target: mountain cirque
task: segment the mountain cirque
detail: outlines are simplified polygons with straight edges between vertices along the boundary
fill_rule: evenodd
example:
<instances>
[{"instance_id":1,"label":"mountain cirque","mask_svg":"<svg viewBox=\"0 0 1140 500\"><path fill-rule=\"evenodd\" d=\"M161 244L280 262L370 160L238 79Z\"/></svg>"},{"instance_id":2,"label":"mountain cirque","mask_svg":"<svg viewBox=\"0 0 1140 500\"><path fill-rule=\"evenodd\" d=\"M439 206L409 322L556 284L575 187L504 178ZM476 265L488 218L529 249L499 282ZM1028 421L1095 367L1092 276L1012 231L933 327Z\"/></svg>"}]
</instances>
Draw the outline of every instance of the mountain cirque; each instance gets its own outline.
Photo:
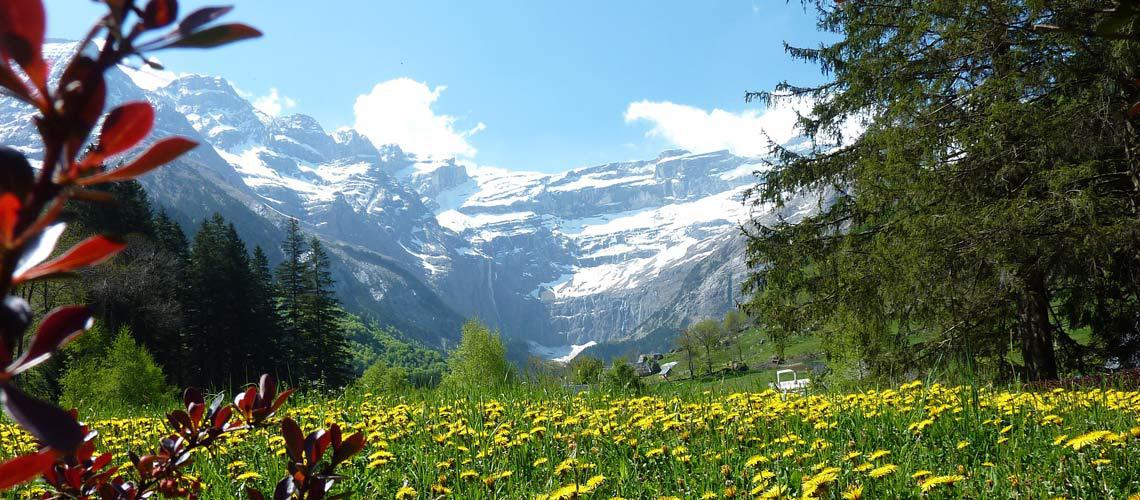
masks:
<instances>
[{"instance_id":1,"label":"mountain cirque","mask_svg":"<svg viewBox=\"0 0 1140 500\"><path fill-rule=\"evenodd\" d=\"M724 314L739 297L739 283L746 272L740 224L748 220L749 209L742 201L743 190L754 183L761 161L721 152L698 154L668 150L655 159L612 163L553 174L531 173L476 166L452 160L421 159L392 144L378 148L353 129L326 132L315 119L301 114L273 118L258 111L224 79L196 74L165 81L127 68L109 75L109 104L145 98L157 107L156 136L183 134L203 144L184 159L143 180L156 201L174 213L189 232L215 210L234 222L251 245L259 244L276 256L281 221L294 216L332 249L338 290L346 307L374 317L432 345L445 347L456 339L461 319L476 316L546 357L566 356L572 344L622 341L675 330L695 320ZM0 100L0 140L36 158L39 152L29 112L10 100ZM785 207L787 217L815 209L811 196ZM69 53L70 44L55 44L48 49L58 57Z\"/></svg>"}]
</instances>

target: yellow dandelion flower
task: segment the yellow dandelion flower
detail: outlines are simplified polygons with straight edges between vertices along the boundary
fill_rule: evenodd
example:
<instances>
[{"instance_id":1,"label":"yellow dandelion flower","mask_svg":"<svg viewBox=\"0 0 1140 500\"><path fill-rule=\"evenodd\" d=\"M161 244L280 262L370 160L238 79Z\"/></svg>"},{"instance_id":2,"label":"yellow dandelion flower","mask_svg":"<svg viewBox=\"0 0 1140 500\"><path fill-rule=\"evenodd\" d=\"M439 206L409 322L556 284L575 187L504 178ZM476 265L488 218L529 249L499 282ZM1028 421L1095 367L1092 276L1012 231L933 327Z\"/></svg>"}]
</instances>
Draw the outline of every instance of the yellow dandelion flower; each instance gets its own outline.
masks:
<instances>
[{"instance_id":1,"label":"yellow dandelion flower","mask_svg":"<svg viewBox=\"0 0 1140 500\"><path fill-rule=\"evenodd\" d=\"M592 491L602 484L607 478L603 475L599 475L591 476L586 482L586 488Z\"/></svg>"},{"instance_id":2,"label":"yellow dandelion flower","mask_svg":"<svg viewBox=\"0 0 1140 500\"><path fill-rule=\"evenodd\" d=\"M769 462L768 456L760 455L754 455L748 459L745 464L748 467L755 467L760 464Z\"/></svg>"},{"instance_id":3,"label":"yellow dandelion flower","mask_svg":"<svg viewBox=\"0 0 1140 500\"><path fill-rule=\"evenodd\" d=\"M492 486L500 480L508 478L513 475L513 471L508 470L490 475L484 478L483 479L484 484L488 486Z\"/></svg>"},{"instance_id":4,"label":"yellow dandelion flower","mask_svg":"<svg viewBox=\"0 0 1140 500\"><path fill-rule=\"evenodd\" d=\"M887 464L876 468L870 471L869 475L873 478L880 478L891 474L897 471L898 466L894 464Z\"/></svg>"},{"instance_id":5,"label":"yellow dandelion flower","mask_svg":"<svg viewBox=\"0 0 1140 500\"><path fill-rule=\"evenodd\" d=\"M402 500L415 498L418 493L414 488L408 485L405 485L398 489L395 495L396 500Z\"/></svg>"},{"instance_id":6,"label":"yellow dandelion flower","mask_svg":"<svg viewBox=\"0 0 1140 500\"><path fill-rule=\"evenodd\" d=\"M234 480L238 482L250 480L260 479L263 477L258 473L253 471L249 471L238 475Z\"/></svg>"},{"instance_id":7,"label":"yellow dandelion flower","mask_svg":"<svg viewBox=\"0 0 1140 500\"><path fill-rule=\"evenodd\" d=\"M776 475L770 471L765 470L756 474L751 478L751 482L755 484L755 483L766 482L771 479L775 477Z\"/></svg>"},{"instance_id":8,"label":"yellow dandelion flower","mask_svg":"<svg viewBox=\"0 0 1140 500\"><path fill-rule=\"evenodd\" d=\"M845 500L861 500L863 497L863 485L852 485L845 489L841 496Z\"/></svg>"},{"instance_id":9,"label":"yellow dandelion flower","mask_svg":"<svg viewBox=\"0 0 1140 500\"><path fill-rule=\"evenodd\" d=\"M951 485L965 479L965 477L961 475L946 475L942 476L936 476L925 479L920 485L922 492L926 493L937 487L944 485Z\"/></svg>"},{"instance_id":10,"label":"yellow dandelion flower","mask_svg":"<svg viewBox=\"0 0 1140 500\"><path fill-rule=\"evenodd\" d=\"M1100 431L1094 431L1072 438L1064 445L1074 450L1079 450L1085 447L1096 443L1104 439L1113 433L1110 431L1098 430Z\"/></svg>"},{"instance_id":11,"label":"yellow dandelion flower","mask_svg":"<svg viewBox=\"0 0 1140 500\"><path fill-rule=\"evenodd\" d=\"M781 485L776 485L767 490L760 494L759 498L766 500L775 499L785 495L788 489L787 486Z\"/></svg>"},{"instance_id":12,"label":"yellow dandelion flower","mask_svg":"<svg viewBox=\"0 0 1140 500\"><path fill-rule=\"evenodd\" d=\"M890 450L877 450L872 453L868 456L867 461L873 461L877 459L891 454Z\"/></svg>"}]
</instances>

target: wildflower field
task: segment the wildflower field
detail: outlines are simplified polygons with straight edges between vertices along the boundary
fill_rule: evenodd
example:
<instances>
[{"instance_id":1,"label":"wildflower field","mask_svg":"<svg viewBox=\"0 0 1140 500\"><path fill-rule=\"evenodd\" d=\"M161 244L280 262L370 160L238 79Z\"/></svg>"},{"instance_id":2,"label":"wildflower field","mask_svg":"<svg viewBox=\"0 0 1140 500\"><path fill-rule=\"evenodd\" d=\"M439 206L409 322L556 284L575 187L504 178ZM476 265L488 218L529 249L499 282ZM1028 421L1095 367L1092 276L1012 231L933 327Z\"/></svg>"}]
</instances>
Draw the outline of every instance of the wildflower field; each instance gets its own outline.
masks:
<instances>
[{"instance_id":1,"label":"wildflower field","mask_svg":"<svg viewBox=\"0 0 1140 500\"><path fill-rule=\"evenodd\" d=\"M787 397L771 392L636 397L600 394L531 393L456 400L434 393L396 398L363 394L324 402L296 401L286 412L306 431L333 424L368 435L366 449L337 471L344 475L333 492L352 492L356 498L796 498L1127 498L1140 492L1140 392L1106 389L1017 392L915 383L889 390ZM270 492L284 472L285 441L272 428L227 434L223 445L195 455L190 472L205 483L204 498L241 498L247 486ZM142 453L166 432L161 417L91 421L101 450L114 452L115 463L126 463L128 450ZM35 444L15 426L0 424L0 458L31 451ZM11 494L34 497L38 491L34 483Z\"/></svg>"}]
</instances>

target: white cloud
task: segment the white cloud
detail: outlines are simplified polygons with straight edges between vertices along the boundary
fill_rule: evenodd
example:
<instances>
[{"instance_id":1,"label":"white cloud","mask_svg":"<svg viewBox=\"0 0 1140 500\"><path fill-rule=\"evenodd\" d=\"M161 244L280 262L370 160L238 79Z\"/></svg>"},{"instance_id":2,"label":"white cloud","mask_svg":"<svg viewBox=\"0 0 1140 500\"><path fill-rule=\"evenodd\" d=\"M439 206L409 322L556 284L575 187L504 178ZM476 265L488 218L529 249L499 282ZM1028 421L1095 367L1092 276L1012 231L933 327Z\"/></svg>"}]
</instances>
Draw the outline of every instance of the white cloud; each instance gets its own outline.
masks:
<instances>
[{"instance_id":1,"label":"white cloud","mask_svg":"<svg viewBox=\"0 0 1140 500\"><path fill-rule=\"evenodd\" d=\"M441 85L430 89L427 84L407 78L398 78L377 84L370 93L358 96L354 106L355 121L354 128L366 136L376 145L397 144L403 149L418 155L438 158L457 157L473 158L477 151L468 141L469 137L487 128L482 122L467 130L456 129L456 117L436 113L432 107L446 87Z\"/></svg>"},{"instance_id":2,"label":"white cloud","mask_svg":"<svg viewBox=\"0 0 1140 500\"><path fill-rule=\"evenodd\" d=\"M641 101L629 104L624 116L627 123L644 120L653 124L646 136L661 138L675 146L697 153L728 149L737 155L758 156L768 152L769 138L779 143L785 143L796 135L794 127L797 118L795 110L808 111L806 104L790 103L775 105L763 111L749 110L737 113L718 109L710 111L695 107L666 101L662 102Z\"/></svg>"},{"instance_id":3,"label":"white cloud","mask_svg":"<svg viewBox=\"0 0 1140 500\"><path fill-rule=\"evenodd\" d=\"M296 107L297 103L295 100L287 96L281 95L278 89L273 86L267 95L260 96L253 100L253 106L264 113L271 116L279 116L282 112L290 109Z\"/></svg>"}]
</instances>

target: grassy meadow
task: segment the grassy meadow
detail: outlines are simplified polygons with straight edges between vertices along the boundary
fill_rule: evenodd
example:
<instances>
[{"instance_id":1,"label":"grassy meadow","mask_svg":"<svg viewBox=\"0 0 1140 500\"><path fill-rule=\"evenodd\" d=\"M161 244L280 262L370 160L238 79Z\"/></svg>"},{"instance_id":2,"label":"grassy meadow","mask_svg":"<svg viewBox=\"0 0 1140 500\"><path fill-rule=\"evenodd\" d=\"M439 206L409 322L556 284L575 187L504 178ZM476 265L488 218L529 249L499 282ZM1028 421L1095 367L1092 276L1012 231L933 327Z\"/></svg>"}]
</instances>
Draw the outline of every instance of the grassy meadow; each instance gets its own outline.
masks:
<instances>
[{"instance_id":1,"label":"grassy meadow","mask_svg":"<svg viewBox=\"0 0 1140 500\"><path fill-rule=\"evenodd\" d=\"M297 420L305 432L334 423L367 434L367 448L339 470L345 477L334 489L361 498L920 498L1127 498L1140 492L1140 392L1114 389L1055 390L1032 392L912 383L889 389L863 392L782 396L757 385L750 393L703 389L704 385L676 384L668 394L651 388L641 395L527 389L459 398L440 391L413 392L401 396L352 393L333 399L294 397L284 414ZM205 483L204 499L243 498L242 489L252 487L269 493L283 473L284 442L275 429L233 432L212 452L197 453L188 472ZM114 462L129 470L128 451L145 452L166 432L159 412L149 416L92 420L100 449L114 453ZM0 423L0 457L32 451L35 444L15 426ZM34 482L9 494L18 497L39 496Z\"/></svg>"}]
</instances>

